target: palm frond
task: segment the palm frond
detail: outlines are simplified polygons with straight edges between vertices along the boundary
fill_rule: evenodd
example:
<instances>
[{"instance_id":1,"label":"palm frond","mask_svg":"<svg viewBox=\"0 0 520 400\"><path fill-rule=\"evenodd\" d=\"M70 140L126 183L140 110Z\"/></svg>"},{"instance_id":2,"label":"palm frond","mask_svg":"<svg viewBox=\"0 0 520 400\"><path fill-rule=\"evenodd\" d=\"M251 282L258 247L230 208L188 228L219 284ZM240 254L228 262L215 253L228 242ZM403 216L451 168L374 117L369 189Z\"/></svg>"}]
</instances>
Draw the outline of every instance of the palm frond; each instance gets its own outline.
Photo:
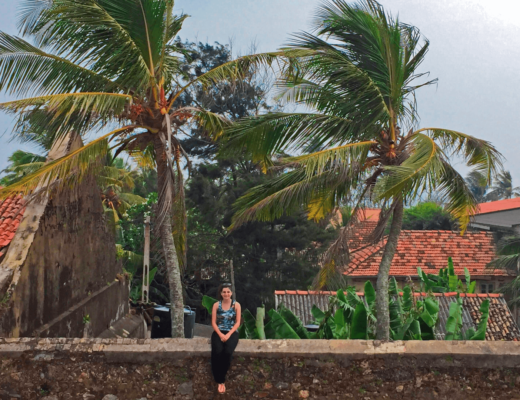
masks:
<instances>
[{"instance_id":1,"label":"palm frond","mask_svg":"<svg viewBox=\"0 0 520 400\"><path fill-rule=\"evenodd\" d=\"M34 127L42 133L49 133L53 135L58 131L64 134L72 130L81 133L90 128L101 120L105 123L113 121L120 116L131 97L129 95L109 93L87 93L70 93L42 96L12 101L0 104L0 110L19 115L18 121L16 126L24 128L14 133L23 136L27 131L34 132ZM30 127L23 127L29 122Z\"/></svg>"},{"instance_id":2,"label":"palm frond","mask_svg":"<svg viewBox=\"0 0 520 400\"><path fill-rule=\"evenodd\" d=\"M262 65L272 66L275 61L283 62L284 52L272 52L270 53L264 53L246 56L241 57L235 60L220 65L201 75L181 88L171 100L169 106L170 109L174 102L188 89L193 85L198 84L207 87L213 84L225 81L229 81L233 82L245 77L249 73L251 69L257 66Z\"/></svg>"},{"instance_id":3,"label":"palm frond","mask_svg":"<svg viewBox=\"0 0 520 400\"><path fill-rule=\"evenodd\" d=\"M177 16L173 15L174 0L166 0L166 6L165 17L166 15L165 27L163 31L162 48L160 54L160 58L157 69L157 76L159 80L163 80L165 82L170 82L174 76L178 74L180 69L180 64L177 58L172 56L170 51L168 51L168 46L171 41L175 39L176 36L181 29L184 21L188 16L184 14Z\"/></svg>"},{"instance_id":4,"label":"palm frond","mask_svg":"<svg viewBox=\"0 0 520 400\"><path fill-rule=\"evenodd\" d=\"M520 237L516 236L505 236L498 241L497 246L497 257L493 261L488 264L488 268L503 270L508 272L513 275L517 275L520 270Z\"/></svg>"},{"instance_id":5,"label":"palm frond","mask_svg":"<svg viewBox=\"0 0 520 400\"><path fill-rule=\"evenodd\" d=\"M134 128L127 126L108 133L63 157L51 162L47 163L41 168L12 185L0 189L0 198L4 199L13 195L20 195L25 196L36 193L39 195L67 189L86 178L94 176L103 168L102 161L106 156L108 152L108 138L115 134L127 131Z\"/></svg>"},{"instance_id":6,"label":"palm frond","mask_svg":"<svg viewBox=\"0 0 520 400\"><path fill-rule=\"evenodd\" d=\"M360 166L364 165L370 149L373 145L378 143L374 141L366 141L364 142L352 143L337 147L328 149L313 153L295 157L291 157L284 160L287 163L294 163L305 167L308 176L310 177L314 175L323 173L325 170L344 165L350 165L351 167L356 164Z\"/></svg>"},{"instance_id":7,"label":"palm frond","mask_svg":"<svg viewBox=\"0 0 520 400\"><path fill-rule=\"evenodd\" d=\"M457 131L434 128L422 128L415 133L425 132L433 139L439 142L446 153L451 151L453 155L463 156L468 165L485 174L490 185L492 177L502 165L502 156L491 143Z\"/></svg>"},{"instance_id":8,"label":"palm frond","mask_svg":"<svg viewBox=\"0 0 520 400\"><path fill-rule=\"evenodd\" d=\"M462 235L465 232L472 216L476 213L478 203L471 189L465 180L447 161L443 160L441 168L437 176L437 182L435 187L441 195L446 209L452 216L458 220L459 228Z\"/></svg>"},{"instance_id":9,"label":"palm frond","mask_svg":"<svg viewBox=\"0 0 520 400\"><path fill-rule=\"evenodd\" d=\"M423 60L428 50L428 41L421 45L419 31L415 28L401 22L385 12L382 6L374 0L365 0L352 4L342 0L333 0L323 4L318 10L316 22L316 27L318 34L330 39L333 46L345 54L345 58L352 60L359 69L368 75L384 99L389 114L394 114L414 120L416 116L414 100L407 102L406 95L412 92L418 87L434 83L434 80L426 82L421 85L411 85L414 80L424 75L415 73L417 68ZM299 37L302 42L318 43L309 36Z\"/></svg>"},{"instance_id":10,"label":"palm frond","mask_svg":"<svg viewBox=\"0 0 520 400\"><path fill-rule=\"evenodd\" d=\"M224 116L217 114L201 109L197 109L193 114L193 118L197 123L204 131L208 136L215 140L222 136L224 132L225 128L231 125L231 121Z\"/></svg>"},{"instance_id":11,"label":"palm frond","mask_svg":"<svg viewBox=\"0 0 520 400\"><path fill-rule=\"evenodd\" d=\"M164 28L164 1L142 1L112 0L53 0L51 6L42 8L33 0L28 0L23 4L25 15L30 15L23 23L24 34L32 36L35 40L37 46L44 48L48 47L56 54L66 54L68 59L77 64L88 65L91 70L118 82L119 86L140 90L149 86L154 71L149 69L152 64L156 64L162 45L162 35Z\"/></svg>"},{"instance_id":12,"label":"palm frond","mask_svg":"<svg viewBox=\"0 0 520 400\"><path fill-rule=\"evenodd\" d=\"M385 200L400 196L405 193L412 198L419 194L425 190L435 188L435 181L434 177L442 168L442 159L443 155L442 151L430 137L419 133L409 139L412 144L410 157L399 165L390 165L384 167L384 176L376 184L374 190L377 195L376 201Z\"/></svg>"},{"instance_id":13,"label":"palm frond","mask_svg":"<svg viewBox=\"0 0 520 400\"><path fill-rule=\"evenodd\" d=\"M142 151L132 151L128 153L132 159L140 168L145 169L156 169L156 162L154 156L153 150L153 146L149 145Z\"/></svg>"},{"instance_id":14,"label":"palm frond","mask_svg":"<svg viewBox=\"0 0 520 400\"><path fill-rule=\"evenodd\" d=\"M303 211L311 205L311 217L319 217L327 214L332 208L336 207L348 192L356 187L360 179L360 172L356 165L343 165L310 177L304 168L300 168L282 175L264 184L251 189L235 202L234 206L235 212L230 229L235 229L243 224L254 220L263 221L271 221L284 215L289 215L298 211Z\"/></svg>"},{"instance_id":15,"label":"palm frond","mask_svg":"<svg viewBox=\"0 0 520 400\"><path fill-rule=\"evenodd\" d=\"M81 66L77 65L66 59L40 50L22 39L0 32L0 90L19 96L25 96L29 93L39 95L46 95L66 92L83 91L89 92L110 91L117 88L116 84L109 79Z\"/></svg>"},{"instance_id":16,"label":"palm frond","mask_svg":"<svg viewBox=\"0 0 520 400\"><path fill-rule=\"evenodd\" d=\"M227 128L224 136L226 142L221 152L225 153L245 150L253 157L254 161L266 161L271 155L290 150L297 151L303 149L311 143L316 147L321 147L345 142L354 132L352 121L339 117L322 114L310 113L270 113L256 117L245 118L233 124Z\"/></svg>"}]
</instances>

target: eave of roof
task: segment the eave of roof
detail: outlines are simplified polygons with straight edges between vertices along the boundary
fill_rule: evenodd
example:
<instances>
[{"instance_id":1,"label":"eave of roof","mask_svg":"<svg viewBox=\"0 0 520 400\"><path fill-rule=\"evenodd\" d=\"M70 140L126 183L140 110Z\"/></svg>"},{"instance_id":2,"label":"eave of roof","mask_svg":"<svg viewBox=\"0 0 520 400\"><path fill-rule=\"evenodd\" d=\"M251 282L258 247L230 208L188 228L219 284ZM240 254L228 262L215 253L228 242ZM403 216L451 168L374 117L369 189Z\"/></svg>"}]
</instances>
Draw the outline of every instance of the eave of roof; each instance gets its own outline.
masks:
<instances>
[{"instance_id":1,"label":"eave of roof","mask_svg":"<svg viewBox=\"0 0 520 400\"><path fill-rule=\"evenodd\" d=\"M479 203L477 214L484 214L496 212L509 210L516 209L520 208L520 197L516 198L508 199L484 203Z\"/></svg>"}]
</instances>

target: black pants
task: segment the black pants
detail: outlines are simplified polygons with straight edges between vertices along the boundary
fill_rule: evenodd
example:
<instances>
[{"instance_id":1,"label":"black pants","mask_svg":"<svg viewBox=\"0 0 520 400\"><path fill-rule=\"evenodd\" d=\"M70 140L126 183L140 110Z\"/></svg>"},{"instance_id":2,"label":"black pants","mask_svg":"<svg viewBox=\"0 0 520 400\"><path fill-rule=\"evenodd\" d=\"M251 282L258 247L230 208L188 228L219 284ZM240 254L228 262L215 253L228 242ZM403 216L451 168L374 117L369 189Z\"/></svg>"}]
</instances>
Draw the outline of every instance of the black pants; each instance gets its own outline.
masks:
<instances>
[{"instance_id":1,"label":"black pants","mask_svg":"<svg viewBox=\"0 0 520 400\"><path fill-rule=\"evenodd\" d=\"M215 381L219 384L223 384L224 382L231 363L233 353L238 343L239 337L238 332L235 331L226 342L223 343L217 333L213 332L211 339L211 345L212 349L211 356L211 363L212 371ZM223 331L222 331L224 335L228 333Z\"/></svg>"}]
</instances>

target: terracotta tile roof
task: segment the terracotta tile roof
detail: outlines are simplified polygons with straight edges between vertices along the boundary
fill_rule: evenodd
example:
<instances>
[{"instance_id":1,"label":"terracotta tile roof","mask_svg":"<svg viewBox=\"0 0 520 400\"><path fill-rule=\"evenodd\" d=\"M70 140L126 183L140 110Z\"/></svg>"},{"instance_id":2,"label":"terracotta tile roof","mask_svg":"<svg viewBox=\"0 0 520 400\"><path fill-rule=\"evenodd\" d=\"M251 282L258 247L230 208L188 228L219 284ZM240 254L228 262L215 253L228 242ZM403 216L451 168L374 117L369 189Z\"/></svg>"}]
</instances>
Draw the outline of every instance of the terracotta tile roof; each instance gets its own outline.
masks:
<instances>
[{"instance_id":1,"label":"terracotta tile roof","mask_svg":"<svg viewBox=\"0 0 520 400\"><path fill-rule=\"evenodd\" d=\"M405 230L401 233L390 271L390 276L417 276L417 268L419 267L426 273L437 274L440 268L446 268L448 257L452 257L456 273L460 276L464 276L464 267L468 268L472 276L507 276L507 271L486 269L486 265L495 258L495 246L493 234L489 232L467 232L462 237L458 232L447 231ZM376 244L363 247L355 246L362 241L356 235L351 244L351 260L344 273L351 276L366 277L376 276L379 268L386 239ZM366 230L362 229L360 235L366 234Z\"/></svg>"},{"instance_id":2,"label":"terracotta tile roof","mask_svg":"<svg viewBox=\"0 0 520 400\"><path fill-rule=\"evenodd\" d=\"M508 199L490 202L484 203L479 203L477 214L483 214L514 209L520 208L520 197Z\"/></svg>"},{"instance_id":3,"label":"terracotta tile roof","mask_svg":"<svg viewBox=\"0 0 520 400\"><path fill-rule=\"evenodd\" d=\"M488 324L486 332L486 340L497 340L520 341L520 331L502 294L459 294L463 299L463 329L476 328L480 318L480 306L484 300L489 299L490 305ZM329 299L336 292L322 291L276 290L275 295L275 301L276 307L282 303L306 324L314 320L311 312L312 306L315 305L322 310L328 309ZM446 322L449 315L450 303L456 300L457 292L437 293L433 294L439 302L440 309L439 314L439 321L435 329L436 339L444 340ZM424 298L427 294L425 293L413 293L417 298ZM357 292L358 297L364 298L364 294Z\"/></svg>"},{"instance_id":4,"label":"terracotta tile roof","mask_svg":"<svg viewBox=\"0 0 520 400\"><path fill-rule=\"evenodd\" d=\"M23 216L25 209L25 202L21 196L17 196L6 199L0 203L0 251L3 251L5 247L9 245L13 238Z\"/></svg>"}]
</instances>

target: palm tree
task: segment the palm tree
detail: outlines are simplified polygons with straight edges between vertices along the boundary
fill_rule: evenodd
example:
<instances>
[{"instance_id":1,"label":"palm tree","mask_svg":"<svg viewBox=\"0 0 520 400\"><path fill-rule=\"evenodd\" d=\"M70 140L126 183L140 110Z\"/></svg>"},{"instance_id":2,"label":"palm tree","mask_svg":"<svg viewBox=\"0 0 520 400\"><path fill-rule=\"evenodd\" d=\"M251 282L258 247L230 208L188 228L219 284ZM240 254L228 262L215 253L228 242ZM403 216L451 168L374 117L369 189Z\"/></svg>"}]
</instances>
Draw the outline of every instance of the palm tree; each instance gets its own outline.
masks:
<instances>
[{"instance_id":1,"label":"palm tree","mask_svg":"<svg viewBox=\"0 0 520 400\"><path fill-rule=\"evenodd\" d=\"M44 156L26 151L22 150L16 150L12 155L8 157L9 164L2 172L6 174L0 179L0 184L3 186L7 186L17 182L27 175L35 171L43 166L46 159Z\"/></svg>"},{"instance_id":2,"label":"palm tree","mask_svg":"<svg viewBox=\"0 0 520 400\"><path fill-rule=\"evenodd\" d=\"M485 175L478 171L472 171L466 176L466 181L468 185L476 200L480 203L486 201L487 197L486 192L488 188L488 184L487 179Z\"/></svg>"},{"instance_id":3,"label":"palm tree","mask_svg":"<svg viewBox=\"0 0 520 400\"><path fill-rule=\"evenodd\" d=\"M159 192L157 228L162 241L172 304L172 337L183 337L183 308L181 271L186 245L184 194L182 168L186 156L177 137L191 124L197 124L213 137L218 136L227 122L224 118L196 107L182 106L181 97L194 85L206 86L228 77L240 77L241 71L248 71L257 60L268 63L277 57L267 55L244 57L237 61L227 63L191 81L186 80L182 68L184 53L181 44L175 39L187 15L173 15L174 0L27 0L22 2L19 28L22 35L32 39L32 44L21 38L0 32L0 90L17 97L32 96L0 105L1 109L16 116L14 134L23 139L29 135L43 136L52 144L72 132L82 135L92 134L96 137L82 148L41 168L0 192L0 197L16 194L29 195L38 187L59 191L76 184L87 175L97 174L109 149L113 149L116 158L122 150L148 158L157 167Z\"/></svg>"},{"instance_id":4,"label":"palm tree","mask_svg":"<svg viewBox=\"0 0 520 400\"><path fill-rule=\"evenodd\" d=\"M487 199L492 201L497 200L506 199L510 199L514 196L516 197L520 196L520 187L513 187L512 182L512 177L510 171L501 171L497 176L495 180L495 184L490 188L492 189L486 196Z\"/></svg>"},{"instance_id":5,"label":"palm tree","mask_svg":"<svg viewBox=\"0 0 520 400\"><path fill-rule=\"evenodd\" d=\"M451 155L458 154L471 166L485 174L488 182L500 161L500 155L490 143L456 131L433 128L417 129L416 90L435 81L415 82L426 74L417 71L427 52L429 43L421 40L419 30L390 16L376 1L367 0L351 5L342 0L332 0L321 5L317 11L316 34L298 33L288 48L283 49L283 55L293 60L284 68L278 82L281 98L304 106L312 111L307 113L272 113L242 120L227 130L227 149L245 148L248 153L267 168L273 164L273 156L285 151L304 152L309 149L316 152L283 159L275 168L284 168L288 172L252 189L238 200L232 228L253 220L272 220L307 206L309 218L320 219L351 196L356 197L350 226L343 228L337 240L326 253L324 270L344 265L348 260L347 238L359 212L360 203L367 195L383 205L378 231L380 238L391 215L392 220L379 270L377 284L377 339L389 340L388 276L402 224L404 203L423 193L436 190L442 193L447 209L459 221L461 233L465 231L471 214L476 210L476 201L464 179L450 164Z\"/></svg>"}]
</instances>

